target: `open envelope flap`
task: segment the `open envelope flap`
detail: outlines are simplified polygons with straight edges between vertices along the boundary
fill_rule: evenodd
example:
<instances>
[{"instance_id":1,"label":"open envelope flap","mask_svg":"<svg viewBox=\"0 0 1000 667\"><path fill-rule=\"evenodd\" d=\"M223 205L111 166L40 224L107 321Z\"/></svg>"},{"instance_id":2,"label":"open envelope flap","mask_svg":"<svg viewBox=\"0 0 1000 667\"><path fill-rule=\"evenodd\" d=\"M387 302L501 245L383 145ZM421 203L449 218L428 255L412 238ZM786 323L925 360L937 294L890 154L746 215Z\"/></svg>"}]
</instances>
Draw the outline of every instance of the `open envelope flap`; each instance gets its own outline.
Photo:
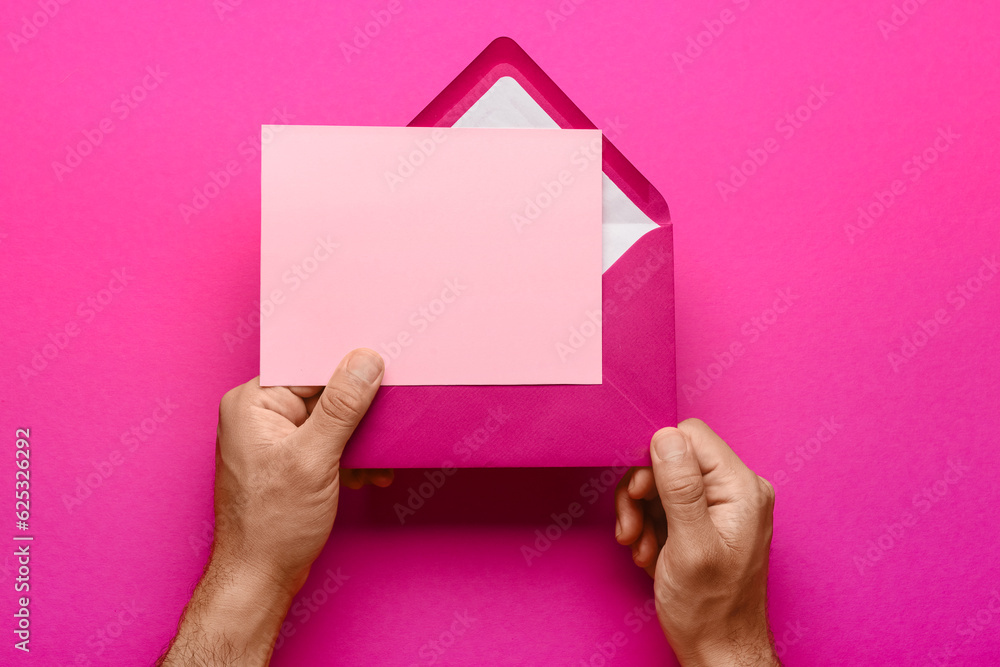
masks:
<instances>
[{"instance_id":1,"label":"open envelope flap","mask_svg":"<svg viewBox=\"0 0 1000 667\"><path fill-rule=\"evenodd\" d=\"M558 125L536 101L511 77L503 76L456 121L454 127L479 128L516 128L561 129ZM602 271L607 271L642 235L660 227L658 223L652 221L618 186L607 174L602 171Z\"/></svg>"},{"instance_id":2,"label":"open envelope flap","mask_svg":"<svg viewBox=\"0 0 1000 667\"><path fill-rule=\"evenodd\" d=\"M586 116L524 51L516 42L505 36L496 39L426 107L411 121L410 126L452 126L503 77L511 77L539 105L558 127L569 129L597 129ZM602 147L604 172L627 197L636 204L648 218L657 224L665 226L670 224L669 210L666 201L641 173L627 160L605 135Z\"/></svg>"},{"instance_id":3,"label":"open envelope flap","mask_svg":"<svg viewBox=\"0 0 1000 667\"><path fill-rule=\"evenodd\" d=\"M604 139L605 174L626 182L626 188L604 188L604 213L635 208L657 223L631 239L602 275L602 312L581 314L580 323L567 333L565 354L595 341L587 335L602 327L603 384L599 385L461 386L395 386L380 391L345 452L345 467L457 467L649 465L648 442L655 429L676 423L672 231L665 203L655 189ZM426 126L450 126L465 119L467 125L487 125L595 128L514 42L504 37L494 42L410 124ZM530 98L501 95L502 106L479 104L488 121L475 117L475 108L505 76L515 79L517 88L530 93ZM609 149L616 157L617 169L608 170ZM609 193L626 201L608 204Z\"/></svg>"}]
</instances>

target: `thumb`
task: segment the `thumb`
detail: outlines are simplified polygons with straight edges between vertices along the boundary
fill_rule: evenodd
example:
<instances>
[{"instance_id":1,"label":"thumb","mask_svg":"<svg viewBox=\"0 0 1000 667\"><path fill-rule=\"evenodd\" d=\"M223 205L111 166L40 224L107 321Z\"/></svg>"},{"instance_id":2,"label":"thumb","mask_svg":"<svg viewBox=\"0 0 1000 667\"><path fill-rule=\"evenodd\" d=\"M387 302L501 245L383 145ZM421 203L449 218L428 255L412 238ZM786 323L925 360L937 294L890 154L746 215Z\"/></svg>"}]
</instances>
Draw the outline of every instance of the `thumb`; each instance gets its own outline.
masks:
<instances>
[{"instance_id":1,"label":"thumb","mask_svg":"<svg viewBox=\"0 0 1000 667\"><path fill-rule=\"evenodd\" d=\"M702 472L694 450L686 434L676 428L663 428L654 434L651 444L652 469L657 489L666 517L668 534L683 539L693 535L703 535L714 526L709 515Z\"/></svg>"},{"instance_id":2,"label":"thumb","mask_svg":"<svg viewBox=\"0 0 1000 667\"><path fill-rule=\"evenodd\" d=\"M381 383L384 371L384 361L375 351L362 347L351 352L341 361L319 398L309 417L297 433L304 443L319 444L339 461L348 440L367 411Z\"/></svg>"}]
</instances>

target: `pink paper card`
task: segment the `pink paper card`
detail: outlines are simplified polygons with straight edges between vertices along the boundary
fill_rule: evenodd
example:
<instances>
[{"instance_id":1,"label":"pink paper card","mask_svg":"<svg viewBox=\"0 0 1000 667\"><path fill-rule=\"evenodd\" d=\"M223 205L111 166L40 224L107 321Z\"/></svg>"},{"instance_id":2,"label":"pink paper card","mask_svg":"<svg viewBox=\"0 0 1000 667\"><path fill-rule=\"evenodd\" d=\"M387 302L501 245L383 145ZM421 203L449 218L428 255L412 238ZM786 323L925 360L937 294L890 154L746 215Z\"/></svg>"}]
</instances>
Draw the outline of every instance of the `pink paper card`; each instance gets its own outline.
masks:
<instances>
[{"instance_id":1,"label":"pink paper card","mask_svg":"<svg viewBox=\"0 0 1000 667\"><path fill-rule=\"evenodd\" d=\"M353 348L369 347L378 351L386 362L384 385L601 384L602 376L601 316L602 296L602 138L598 130L287 126L262 126L261 383L265 385L325 385L340 359Z\"/></svg>"}]
</instances>

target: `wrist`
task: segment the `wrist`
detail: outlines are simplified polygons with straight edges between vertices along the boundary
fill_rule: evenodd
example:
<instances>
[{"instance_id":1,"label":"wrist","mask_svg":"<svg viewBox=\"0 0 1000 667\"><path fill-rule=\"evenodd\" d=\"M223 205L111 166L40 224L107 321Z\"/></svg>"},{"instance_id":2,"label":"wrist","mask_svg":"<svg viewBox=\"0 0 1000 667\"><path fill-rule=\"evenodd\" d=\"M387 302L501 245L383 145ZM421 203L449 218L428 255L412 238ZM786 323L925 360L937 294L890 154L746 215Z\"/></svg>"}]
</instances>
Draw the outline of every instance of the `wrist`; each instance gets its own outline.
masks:
<instances>
[{"instance_id":1,"label":"wrist","mask_svg":"<svg viewBox=\"0 0 1000 667\"><path fill-rule=\"evenodd\" d=\"M268 665L274 644L291 603L301 585L230 559L221 558L216 554L212 558L196 588L182 618L177 637L161 665L186 664L227 665L238 659L239 664Z\"/></svg>"},{"instance_id":2,"label":"wrist","mask_svg":"<svg viewBox=\"0 0 1000 667\"><path fill-rule=\"evenodd\" d=\"M678 659L682 667L780 667L780 662L776 654L767 627L760 631L737 633L715 640L705 640L688 647L674 649Z\"/></svg>"},{"instance_id":3,"label":"wrist","mask_svg":"<svg viewBox=\"0 0 1000 667\"><path fill-rule=\"evenodd\" d=\"M242 563L226 559L212 558L199 585L206 608L212 611L212 621L238 616L248 617L262 621L276 620L280 623L287 612L291 602L301 585L280 575Z\"/></svg>"},{"instance_id":4,"label":"wrist","mask_svg":"<svg viewBox=\"0 0 1000 667\"><path fill-rule=\"evenodd\" d=\"M216 538L205 574L211 574L220 584L230 582L234 580L245 584L244 589L252 588L263 597L262 601L271 604L279 604L287 597L289 601L297 594L307 579L311 566L299 567L292 567L281 559L280 554L268 557L259 556L254 549L250 549L243 543L238 546L233 546L230 541ZM231 586L227 588L219 586L228 595L239 590Z\"/></svg>"}]
</instances>

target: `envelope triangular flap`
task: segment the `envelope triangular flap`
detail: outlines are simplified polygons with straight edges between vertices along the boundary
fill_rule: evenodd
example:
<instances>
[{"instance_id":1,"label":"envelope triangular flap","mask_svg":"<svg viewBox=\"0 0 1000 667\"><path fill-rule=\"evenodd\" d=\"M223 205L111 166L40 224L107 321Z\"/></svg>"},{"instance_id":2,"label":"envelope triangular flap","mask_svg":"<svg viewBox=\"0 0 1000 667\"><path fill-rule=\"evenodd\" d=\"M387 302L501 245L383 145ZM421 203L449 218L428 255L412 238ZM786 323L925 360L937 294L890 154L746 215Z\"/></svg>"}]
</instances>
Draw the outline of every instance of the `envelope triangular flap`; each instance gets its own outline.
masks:
<instances>
[{"instance_id":1,"label":"envelope triangular flap","mask_svg":"<svg viewBox=\"0 0 1000 667\"><path fill-rule=\"evenodd\" d=\"M596 125L584 114L514 40L507 37L498 37L431 102L411 121L410 126L434 126L451 127L503 77L510 77L541 107L555 125L567 129L596 129ZM602 148L604 172L627 197L636 204L649 219L662 226L670 225L669 210L666 201L656 189L623 155L605 135Z\"/></svg>"}]
</instances>

